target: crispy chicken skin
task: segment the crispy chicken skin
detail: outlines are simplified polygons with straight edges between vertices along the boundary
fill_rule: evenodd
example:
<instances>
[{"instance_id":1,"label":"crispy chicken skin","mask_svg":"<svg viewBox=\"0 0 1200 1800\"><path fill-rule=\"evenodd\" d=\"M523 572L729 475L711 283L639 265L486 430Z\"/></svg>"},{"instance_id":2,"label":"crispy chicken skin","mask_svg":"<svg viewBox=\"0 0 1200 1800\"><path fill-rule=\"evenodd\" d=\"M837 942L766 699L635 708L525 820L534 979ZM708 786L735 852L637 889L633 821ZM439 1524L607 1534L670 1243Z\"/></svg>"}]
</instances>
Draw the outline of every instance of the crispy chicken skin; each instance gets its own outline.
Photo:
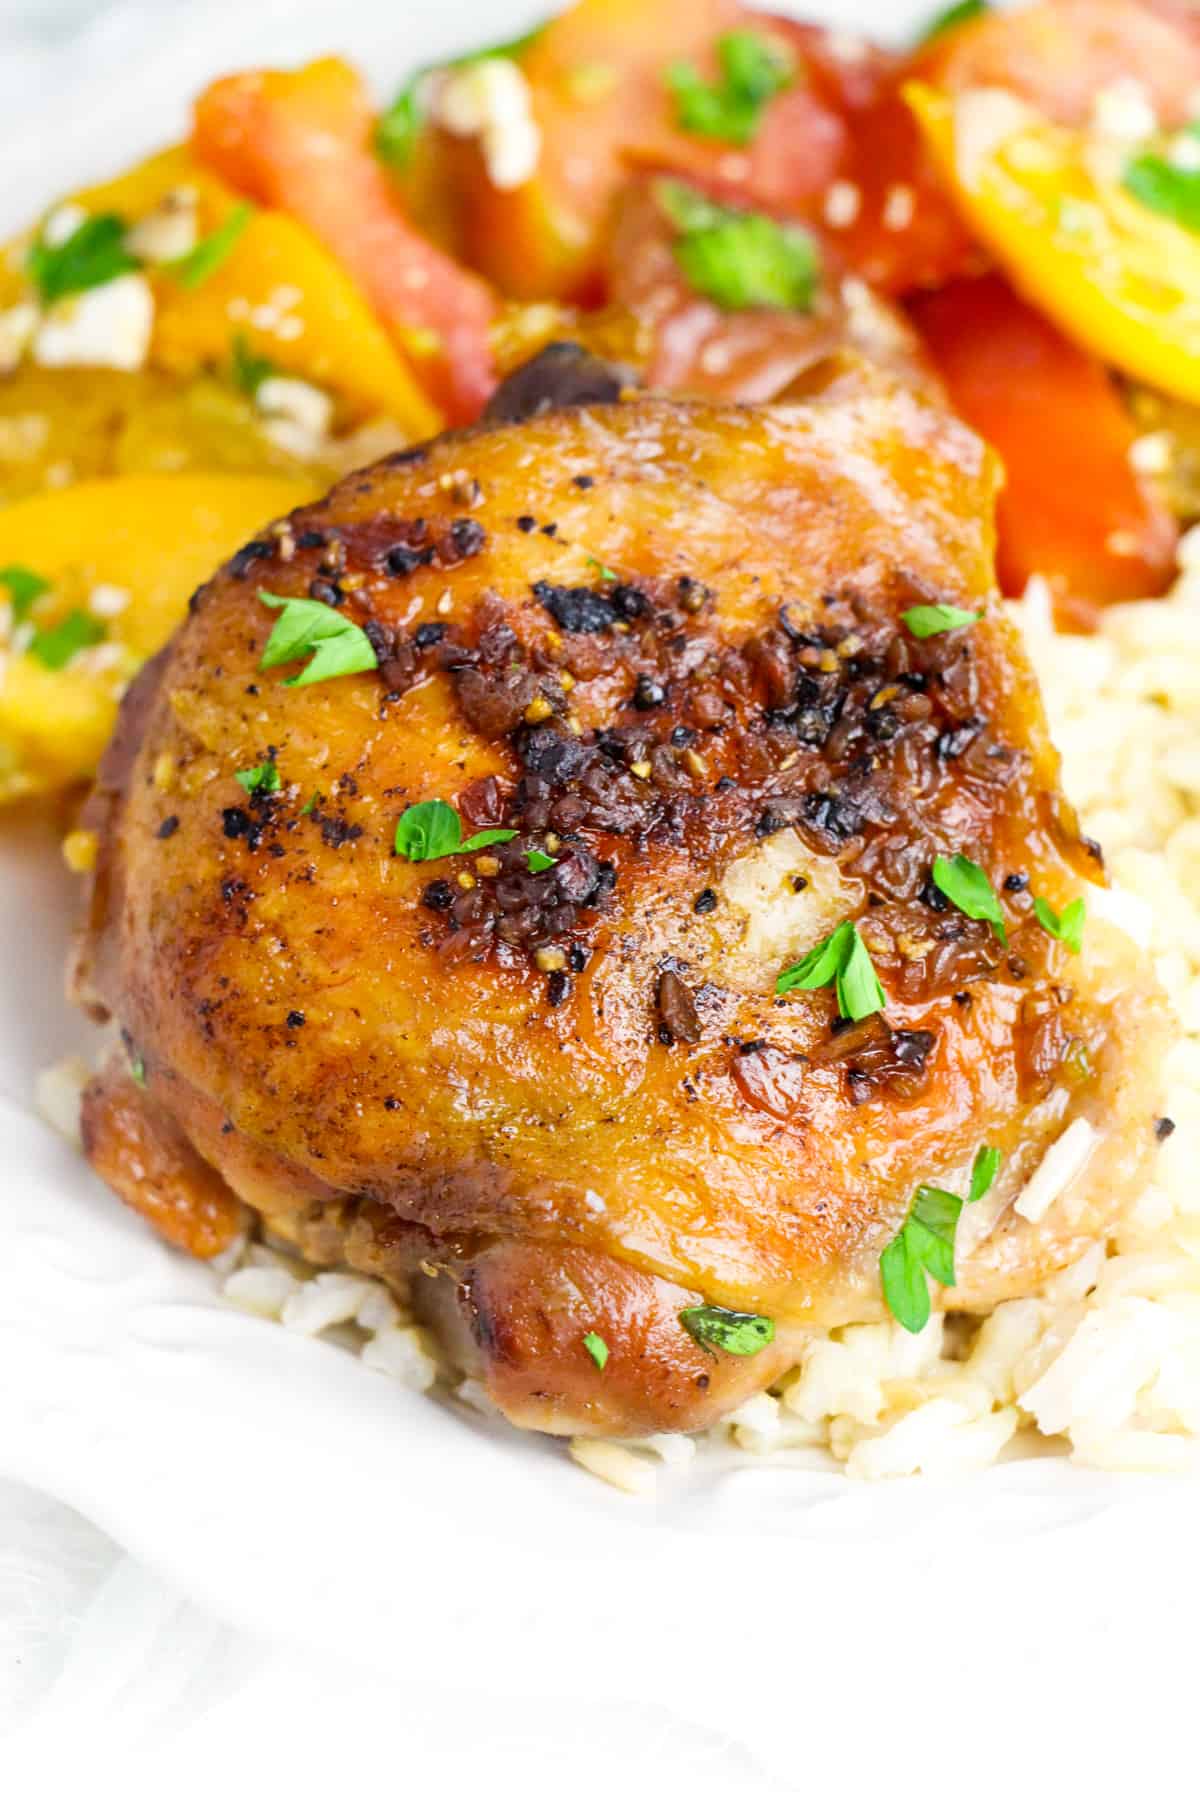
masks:
<instances>
[{"instance_id":1,"label":"crispy chicken skin","mask_svg":"<svg viewBox=\"0 0 1200 1800\"><path fill-rule=\"evenodd\" d=\"M345 1262L412 1288L432 1325L514 1421L552 1432L626 1433L702 1427L775 1378L813 1328L885 1316L877 1262L922 1181L962 1190L978 1145L1006 1153L996 1190L962 1222L958 1289L934 1301L982 1310L1067 1263L1117 1216L1153 1145L1153 1068L1165 1027L1149 974L1125 939L1096 923L1077 957L1035 923L1032 893L1061 909L1101 867L1057 792L1058 769L1030 668L993 595L991 461L974 436L909 387L844 373L802 405L762 411L643 398L483 426L377 464L247 547L199 593L177 638L132 689L89 810L101 843L75 975L83 1003L118 1020L144 1087L102 1077L88 1096L88 1145L115 1191L161 1226L166 1181L173 1240L210 1255L248 1208L317 1262ZM330 601L368 631L381 668L298 688L259 664L274 621L258 591ZM858 918L888 996L887 1012L846 1028L830 990L775 996L775 977L846 917ZM1074 1116L1101 1128L1104 1143L1065 1203L1033 1225L1011 1210L1023 1181ZM465 835L498 826L518 835L483 852L416 864L392 852L405 807L436 796L458 807ZM776 1342L753 1357L706 1351L679 1324L680 1310L703 1301L771 1316ZM929 877L938 852L980 861L1003 896L1009 943L947 904ZM899 614L932 601L983 611L973 628L917 640ZM279 790L248 797L233 776L271 759ZM141 1107L157 1159L139 1157L130 1111ZM195 1233L183 1231L178 1194L193 1181ZM610 1348L602 1371L584 1348L590 1331ZM531 849L554 855L554 867L529 872Z\"/></svg>"}]
</instances>

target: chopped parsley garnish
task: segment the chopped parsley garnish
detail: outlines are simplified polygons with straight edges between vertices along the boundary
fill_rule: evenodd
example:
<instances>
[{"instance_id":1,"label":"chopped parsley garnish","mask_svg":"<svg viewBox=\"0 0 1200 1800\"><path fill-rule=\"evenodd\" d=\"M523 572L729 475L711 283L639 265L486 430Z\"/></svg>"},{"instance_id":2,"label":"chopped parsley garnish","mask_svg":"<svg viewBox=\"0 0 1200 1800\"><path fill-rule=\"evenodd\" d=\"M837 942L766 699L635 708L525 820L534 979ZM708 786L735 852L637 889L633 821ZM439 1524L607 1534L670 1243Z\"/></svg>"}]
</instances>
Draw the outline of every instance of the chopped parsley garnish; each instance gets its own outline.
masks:
<instances>
[{"instance_id":1,"label":"chopped parsley garnish","mask_svg":"<svg viewBox=\"0 0 1200 1800\"><path fill-rule=\"evenodd\" d=\"M278 367L270 358L257 354L252 348L244 334L238 332L233 339L231 350L231 373L234 386L253 400L263 383L278 373Z\"/></svg>"},{"instance_id":2,"label":"chopped parsley garnish","mask_svg":"<svg viewBox=\"0 0 1200 1800\"><path fill-rule=\"evenodd\" d=\"M974 1204L984 1197L993 1184L1001 1162L1001 1153L996 1147L984 1145L979 1149L973 1163L967 1200L967 1204Z\"/></svg>"},{"instance_id":3,"label":"chopped parsley garnish","mask_svg":"<svg viewBox=\"0 0 1200 1800\"><path fill-rule=\"evenodd\" d=\"M146 1066L144 1058L140 1054L132 1057L130 1063L130 1071L132 1078L137 1085L144 1088L146 1084Z\"/></svg>"},{"instance_id":4,"label":"chopped parsley garnish","mask_svg":"<svg viewBox=\"0 0 1200 1800\"><path fill-rule=\"evenodd\" d=\"M609 1349L604 1339L597 1333L593 1331L586 1334L583 1339L583 1346L599 1370L603 1370L609 1358Z\"/></svg>"},{"instance_id":5,"label":"chopped parsley garnish","mask_svg":"<svg viewBox=\"0 0 1200 1800\"><path fill-rule=\"evenodd\" d=\"M259 588L258 597L266 606L282 609L267 642L259 666L263 671L311 655L312 659L300 673L289 678L285 686L308 685L343 675L367 671L378 667L376 652L361 627L321 601L277 596Z\"/></svg>"},{"instance_id":6,"label":"chopped parsley garnish","mask_svg":"<svg viewBox=\"0 0 1200 1800\"><path fill-rule=\"evenodd\" d=\"M776 994L783 995L795 989L813 990L834 985L841 1015L856 1022L884 1009L888 1001L855 921L845 920L802 959L782 972L776 980Z\"/></svg>"},{"instance_id":7,"label":"chopped parsley garnish","mask_svg":"<svg viewBox=\"0 0 1200 1800\"><path fill-rule=\"evenodd\" d=\"M962 912L971 919L989 923L1002 946L1007 946L1007 935L1001 903L985 871L965 855L957 854L951 859L939 855L935 860L932 873L935 886Z\"/></svg>"},{"instance_id":8,"label":"chopped parsley garnish","mask_svg":"<svg viewBox=\"0 0 1200 1800\"><path fill-rule=\"evenodd\" d=\"M254 215L255 208L247 202L242 202L233 207L221 224L198 242L190 252L167 265L168 272L189 291L198 288L225 263Z\"/></svg>"},{"instance_id":9,"label":"chopped parsley garnish","mask_svg":"<svg viewBox=\"0 0 1200 1800\"><path fill-rule=\"evenodd\" d=\"M12 564L0 568L0 586L8 590L14 623L20 623L26 619L35 601L42 595L50 591L51 583L26 565Z\"/></svg>"},{"instance_id":10,"label":"chopped parsley garnish","mask_svg":"<svg viewBox=\"0 0 1200 1800\"><path fill-rule=\"evenodd\" d=\"M437 73L463 69L474 63L494 59L518 61L545 31L546 25L542 24L516 38L497 45L469 52L446 62L425 66L416 72L380 117L375 131L374 148L380 159L398 172L404 170L410 162L427 116L426 94L428 78Z\"/></svg>"},{"instance_id":11,"label":"chopped parsley garnish","mask_svg":"<svg viewBox=\"0 0 1200 1800\"><path fill-rule=\"evenodd\" d=\"M956 0L955 4L950 5L934 17L921 33L917 41L918 45L926 45L946 33L987 14L991 10L986 0Z\"/></svg>"},{"instance_id":12,"label":"chopped parsley garnish","mask_svg":"<svg viewBox=\"0 0 1200 1800\"><path fill-rule=\"evenodd\" d=\"M1123 184L1126 190L1147 209L1168 218L1190 232L1200 233L1200 170L1181 167L1156 154L1146 153L1132 158L1125 169Z\"/></svg>"},{"instance_id":13,"label":"chopped parsley garnish","mask_svg":"<svg viewBox=\"0 0 1200 1800\"><path fill-rule=\"evenodd\" d=\"M435 860L455 854L474 852L494 844L508 842L518 834L512 829L486 829L463 841L462 822L455 808L440 800L419 802L408 807L398 822L395 835L395 853L412 862Z\"/></svg>"},{"instance_id":14,"label":"chopped parsley garnish","mask_svg":"<svg viewBox=\"0 0 1200 1800\"><path fill-rule=\"evenodd\" d=\"M126 223L114 212L88 216L61 245L49 245L40 239L30 248L27 261L28 272L43 301L48 304L74 294L102 286L119 276L140 269L140 261L126 248Z\"/></svg>"},{"instance_id":15,"label":"chopped parsley garnish","mask_svg":"<svg viewBox=\"0 0 1200 1800\"><path fill-rule=\"evenodd\" d=\"M539 873L555 866L557 859L535 848L528 851L526 857L527 867L530 873Z\"/></svg>"},{"instance_id":16,"label":"chopped parsley garnish","mask_svg":"<svg viewBox=\"0 0 1200 1800\"><path fill-rule=\"evenodd\" d=\"M908 609L901 614L902 621L912 635L920 640L975 624L983 617L982 612L963 609L953 605L940 603L918 605Z\"/></svg>"},{"instance_id":17,"label":"chopped parsley garnish","mask_svg":"<svg viewBox=\"0 0 1200 1800\"><path fill-rule=\"evenodd\" d=\"M248 795L269 794L277 792L281 785L281 777L274 761L268 760L255 767L237 771L234 777Z\"/></svg>"},{"instance_id":18,"label":"chopped parsley garnish","mask_svg":"<svg viewBox=\"0 0 1200 1800\"><path fill-rule=\"evenodd\" d=\"M1083 934L1086 918L1086 902L1081 896L1068 904L1060 916L1043 897L1034 896L1033 902L1035 914L1039 923L1051 937L1064 943L1072 953L1079 954L1082 949Z\"/></svg>"},{"instance_id":19,"label":"chopped parsley garnish","mask_svg":"<svg viewBox=\"0 0 1200 1800\"><path fill-rule=\"evenodd\" d=\"M105 627L100 621L80 609L74 609L55 625L37 632L28 646L29 654L50 670L59 671L66 667L77 653L102 641L105 636Z\"/></svg>"},{"instance_id":20,"label":"chopped parsley garnish","mask_svg":"<svg viewBox=\"0 0 1200 1800\"><path fill-rule=\"evenodd\" d=\"M706 82L689 62L673 62L665 72L665 82L676 101L676 122L686 132L746 147L757 134L766 106L779 93L791 86L795 78L795 62L786 49L750 29L727 33L717 41L717 58L721 73L718 83Z\"/></svg>"},{"instance_id":21,"label":"chopped parsley garnish","mask_svg":"<svg viewBox=\"0 0 1200 1800\"><path fill-rule=\"evenodd\" d=\"M775 1333L774 1321L764 1316L727 1309L716 1305L700 1305L684 1309L679 1315L680 1322L697 1343L707 1350L720 1349L737 1356L750 1356L758 1353L773 1341Z\"/></svg>"},{"instance_id":22,"label":"chopped parsley garnish","mask_svg":"<svg viewBox=\"0 0 1200 1800\"><path fill-rule=\"evenodd\" d=\"M679 233L673 247L676 260L693 290L725 310L771 307L811 312L819 275L819 257L814 239L800 227L782 224L766 215L720 206L681 181L661 180L655 190L660 205Z\"/></svg>"},{"instance_id":23,"label":"chopped parsley garnish","mask_svg":"<svg viewBox=\"0 0 1200 1800\"><path fill-rule=\"evenodd\" d=\"M1000 1164L1000 1152L992 1146L982 1146L974 1159L967 1201L946 1190L924 1184L918 1187L904 1225L880 1256L880 1267L885 1301L894 1318L908 1332L919 1333L927 1323L932 1309L926 1275L948 1288L956 1285L955 1242L958 1221L964 1205L977 1203L991 1188Z\"/></svg>"},{"instance_id":24,"label":"chopped parsley garnish","mask_svg":"<svg viewBox=\"0 0 1200 1800\"><path fill-rule=\"evenodd\" d=\"M619 579L617 573L597 558L593 556L588 556L587 561L589 565L595 569L602 581L616 583Z\"/></svg>"}]
</instances>

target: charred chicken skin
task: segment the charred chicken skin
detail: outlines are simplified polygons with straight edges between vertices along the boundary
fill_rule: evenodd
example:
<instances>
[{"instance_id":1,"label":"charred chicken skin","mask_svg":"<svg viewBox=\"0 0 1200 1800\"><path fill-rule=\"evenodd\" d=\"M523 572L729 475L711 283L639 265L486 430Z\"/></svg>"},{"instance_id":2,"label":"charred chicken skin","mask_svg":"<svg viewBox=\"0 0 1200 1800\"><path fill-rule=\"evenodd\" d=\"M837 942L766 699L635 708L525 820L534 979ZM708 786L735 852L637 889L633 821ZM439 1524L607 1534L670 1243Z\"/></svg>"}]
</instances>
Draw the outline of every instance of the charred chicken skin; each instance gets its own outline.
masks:
<instances>
[{"instance_id":1,"label":"charred chicken skin","mask_svg":"<svg viewBox=\"0 0 1200 1800\"><path fill-rule=\"evenodd\" d=\"M260 537L195 596L186 624L131 691L89 809L101 845L75 971L80 998L121 1025L126 1049L88 1090L84 1141L113 1189L185 1249L211 1256L253 1217L318 1263L347 1263L407 1289L455 1356L515 1422L551 1432L631 1434L703 1427L779 1376L813 1329L886 1316L878 1265L922 1182L962 1193L981 1144L1004 1152L1000 1179L959 1231L958 1284L934 1303L983 1311L1071 1261L1114 1220L1153 1145L1153 1064L1165 1025L1139 953L1097 921L1080 956L1037 923L1033 895L1061 911L1102 868L1057 790L1058 767L1029 665L995 598L992 559L993 464L976 438L910 386L844 371L801 404L764 410L580 392L584 404L486 424L381 462ZM378 666L292 686L301 665L261 667L280 610L261 596L312 599L364 631ZM855 920L886 995L886 1009L848 1023L831 987L776 994L776 977L846 920ZM1050 1145L1080 1116L1104 1138L1065 1202L1031 1222L1012 1203ZM494 830L515 836L426 862L395 852L397 825L410 807L437 798L457 809L463 840ZM937 856L970 856L1000 895L1005 933L951 904L930 877ZM771 1319L774 1341L749 1356L695 1340L679 1315L704 1304ZM903 622L914 606L953 606L979 619L921 638ZM234 775L271 768L251 793Z\"/></svg>"}]
</instances>

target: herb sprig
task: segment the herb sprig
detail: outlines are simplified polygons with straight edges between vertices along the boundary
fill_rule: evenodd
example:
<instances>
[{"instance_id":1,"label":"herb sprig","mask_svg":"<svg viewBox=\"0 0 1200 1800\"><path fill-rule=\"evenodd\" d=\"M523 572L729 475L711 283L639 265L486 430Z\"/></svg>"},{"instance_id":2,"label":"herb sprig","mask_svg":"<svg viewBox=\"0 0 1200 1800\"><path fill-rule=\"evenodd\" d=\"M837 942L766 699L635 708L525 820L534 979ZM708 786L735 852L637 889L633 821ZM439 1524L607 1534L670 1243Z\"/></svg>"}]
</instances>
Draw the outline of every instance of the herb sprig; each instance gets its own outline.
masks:
<instances>
[{"instance_id":1,"label":"herb sprig","mask_svg":"<svg viewBox=\"0 0 1200 1800\"><path fill-rule=\"evenodd\" d=\"M311 656L311 660L300 673L287 679L286 686L309 685L344 675L378 668L377 654L362 628L323 602L275 595L259 588L258 599L267 606L281 611L268 640L259 665L263 671Z\"/></svg>"},{"instance_id":2,"label":"herb sprig","mask_svg":"<svg viewBox=\"0 0 1200 1800\"><path fill-rule=\"evenodd\" d=\"M971 611L948 603L919 604L901 613L902 621L912 635L921 640L972 625L983 618L982 611Z\"/></svg>"},{"instance_id":3,"label":"herb sprig","mask_svg":"<svg viewBox=\"0 0 1200 1800\"><path fill-rule=\"evenodd\" d=\"M55 624L37 632L28 645L28 653L49 670L57 672L65 668L79 652L100 643L106 636L105 627L100 621L81 609L75 608Z\"/></svg>"},{"instance_id":4,"label":"herb sprig","mask_svg":"<svg viewBox=\"0 0 1200 1800\"><path fill-rule=\"evenodd\" d=\"M47 305L71 295L105 285L119 276L140 269L141 262L126 246L126 222L116 213L100 213L86 217L62 243L50 245L41 237L32 245L27 256L27 270L43 301Z\"/></svg>"},{"instance_id":5,"label":"herb sprig","mask_svg":"<svg viewBox=\"0 0 1200 1800\"><path fill-rule=\"evenodd\" d=\"M821 268L814 238L800 227L782 224L767 215L721 206L682 182L664 178L654 188L660 206L679 234L672 248L677 262L693 290L725 310L765 307L811 312Z\"/></svg>"},{"instance_id":6,"label":"herb sprig","mask_svg":"<svg viewBox=\"0 0 1200 1800\"><path fill-rule=\"evenodd\" d=\"M665 83L676 100L676 122L686 132L743 147L753 142L770 101L795 82L795 62L786 49L754 31L741 30L724 34L715 45L721 80L713 84L703 79L692 64L676 60L665 71Z\"/></svg>"},{"instance_id":7,"label":"herb sprig","mask_svg":"<svg viewBox=\"0 0 1200 1800\"><path fill-rule=\"evenodd\" d=\"M987 14L991 9L986 0L955 0L954 4L948 6L928 22L917 39L917 47L929 44L946 33Z\"/></svg>"},{"instance_id":8,"label":"herb sprig","mask_svg":"<svg viewBox=\"0 0 1200 1800\"><path fill-rule=\"evenodd\" d=\"M416 803L408 807L397 823L394 845L396 854L409 861L420 862L440 859L451 855L478 851L492 845L511 841L517 834L514 829L494 828L482 830L464 841L460 816L454 807L439 799Z\"/></svg>"},{"instance_id":9,"label":"herb sprig","mask_svg":"<svg viewBox=\"0 0 1200 1800\"><path fill-rule=\"evenodd\" d=\"M1080 896L1066 906L1060 916L1043 897L1034 896L1033 903L1035 915L1042 928L1053 938L1064 943L1072 953L1079 954L1082 949L1083 932L1086 921L1086 901Z\"/></svg>"},{"instance_id":10,"label":"herb sprig","mask_svg":"<svg viewBox=\"0 0 1200 1800\"><path fill-rule=\"evenodd\" d=\"M51 583L36 571L24 564L11 564L0 568L0 587L7 589L14 623L21 623L27 618L35 601L51 589Z\"/></svg>"},{"instance_id":11,"label":"herb sprig","mask_svg":"<svg viewBox=\"0 0 1200 1800\"><path fill-rule=\"evenodd\" d=\"M244 333L234 335L231 346L231 376L234 386L253 400L263 383L278 373L278 366L268 356L257 354Z\"/></svg>"},{"instance_id":12,"label":"herb sprig","mask_svg":"<svg viewBox=\"0 0 1200 1800\"><path fill-rule=\"evenodd\" d=\"M235 779L248 795L253 796L278 792L281 786L281 779L279 771L273 760L268 760L252 768L240 770L235 773Z\"/></svg>"},{"instance_id":13,"label":"herb sprig","mask_svg":"<svg viewBox=\"0 0 1200 1800\"><path fill-rule=\"evenodd\" d=\"M932 872L933 881L938 890L969 918L989 923L1001 945L1007 947L1007 933L1000 900L985 870L961 853L950 858L940 855L935 859Z\"/></svg>"},{"instance_id":14,"label":"herb sprig","mask_svg":"<svg viewBox=\"0 0 1200 1800\"><path fill-rule=\"evenodd\" d=\"M709 1351L718 1349L740 1357L755 1355L771 1343L775 1335L775 1321L765 1316L705 1304L683 1309L679 1315L680 1322L699 1345Z\"/></svg>"},{"instance_id":15,"label":"herb sprig","mask_svg":"<svg viewBox=\"0 0 1200 1800\"><path fill-rule=\"evenodd\" d=\"M880 1269L885 1301L894 1318L906 1331L916 1334L925 1327L932 1311L927 1276L946 1288L956 1286L955 1247L957 1226L963 1207L980 1201L992 1187L1002 1159L998 1149L984 1145L975 1155L967 1199L926 1183L918 1187L905 1222L880 1257Z\"/></svg>"},{"instance_id":16,"label":"herb sprig","mask_svg":"<svg viewBox=\"0 0 1200 1800\"><path fill-rule=\"evenodd\" d=\"M1182 166L1156 153L1146 152L1131 158L1124 171L1123 186L1142 206L1193 233L1200 233L1200 170ZM1189 128L1189 136L1200 136L1200 122Z\"/></svg>"},{"instance_id":17,"label":"herb sprig","mask_svg":"<svg viewBox=\"0 0 1200 1800\"><path fill-rule=\"evenodd\" d=\"M885 1009L887 997L873 965L869 952L854 921L845 919L798 962L781 972L776 981L776 993L782 995L797 989L812 990L834 985L841 1015L856 1022Z\"/></svg>"},{"instance_id":18,"label":"herb sprig","mask_svg":"<svg viewBox=\"0 0 1200 1800\"><path fill-rule=\"evenodd\" d=\"M240 202L232 208L223 221L210 233L205 236L185 255L165 265L167 270L179 284L190 291L197 289L227 261L254 215L255 209L249 202Z\"/></svg>"}]
</instances>

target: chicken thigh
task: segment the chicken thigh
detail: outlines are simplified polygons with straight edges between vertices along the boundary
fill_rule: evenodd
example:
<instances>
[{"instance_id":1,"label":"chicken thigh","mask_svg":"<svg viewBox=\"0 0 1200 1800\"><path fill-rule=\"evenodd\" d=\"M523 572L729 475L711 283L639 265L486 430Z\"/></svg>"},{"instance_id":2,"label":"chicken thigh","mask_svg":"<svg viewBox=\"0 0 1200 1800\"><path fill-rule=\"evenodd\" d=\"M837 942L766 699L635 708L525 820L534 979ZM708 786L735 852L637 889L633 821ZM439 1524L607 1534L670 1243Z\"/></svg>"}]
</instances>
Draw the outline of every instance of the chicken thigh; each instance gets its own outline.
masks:
<instances>
[{"instance_id":1,"label":"chicken thigh","mask_svg":"<svg viewBox=\"0 0 1200 1800\"><path fill-rule=\"evenodd\" d=\"M1034 677L994 594L992 556L993 462L974 436L908 385L844 371L799 405L757 410L638 397L487 424L378 463L251 542L194 597L186 624L131 691L89 809L100 847L74 977L83 1002L120 1023L125 1048L85 1098L88 1154L115 1190L185 1248L210 1256L252 1217L318 1263L348 1263L401 1287L512 1420L551 1432L628 1434L703 1427L776 1378L813 1330L885 1316L879 1262L923 1182L963 1193L980 1145L1003 1152L1000 1179L962 1223L957 1288L935 1290L935 1304L980 1310L1030 1288L1106 1232L1154 1149L1154 1066L1166 1027L1151 976L1127 940L1095 920L1080 955L1037 922L1035 894L1060 913L1103 869L1063 800ZM832 985L777 993L777 977L847 921L855 921L887 1005L849 1021ZM1012 1206L1032 1170L1077 1117L1103 1136L1065 1202L1030 1220ZM313 602L352 665L322 680L311 642L275 667L263 655L288 598ZM931 879L936 857L973 859L1001 899L1001 922L967 916ZM694 1307L719 1307L771 1321L774 1341L741 1355L685 1328ZM905 616L947 606L960 624L919 636ZM438 800L441 842L423 837L409 808Z\"/></svg>"}]
</instances>

